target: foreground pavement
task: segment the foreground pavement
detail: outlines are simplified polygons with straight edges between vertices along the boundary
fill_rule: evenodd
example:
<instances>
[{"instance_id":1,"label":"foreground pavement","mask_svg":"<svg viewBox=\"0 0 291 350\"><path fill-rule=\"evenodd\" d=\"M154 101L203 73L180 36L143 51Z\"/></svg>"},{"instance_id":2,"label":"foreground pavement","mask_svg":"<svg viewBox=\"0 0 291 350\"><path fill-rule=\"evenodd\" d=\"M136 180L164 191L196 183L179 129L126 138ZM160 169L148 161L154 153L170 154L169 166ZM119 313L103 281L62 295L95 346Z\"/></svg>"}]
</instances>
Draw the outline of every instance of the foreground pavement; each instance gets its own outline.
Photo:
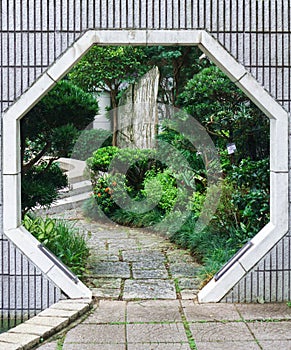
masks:
<instances>
[{"instance_id":1,"label":"foreground pavement","mask_svg":"<svg viewBox=\"0 0 291 350\"><path fill-rule=\"evenodd\" d=\"M196 304L192 301L178 300L116 301L100 300L89 316L81 323L63 335L59 339L43 345L38 349L45 350L54 350L58 349L71 350L81 349L86 350L210 350L257 350L261 349L268 350L291 350L291 337L290 333L291 321L291 309L284 304L252 305L214 304Z\"/></svg>"},{"instance_id":2,"label":"foreground pavement","mask_svg":"<svg viewBox=\"0 0 291 350\"><path fill-rule=\"evenodd\" d=\"M79 210L66 212L64 217L75 222L87 234L91 252L87 284L92 289L95 300L94 306L86 318L76 325L70 327L38 348L42 350L74 350L78 349L89 350L200 350L247 350L291 349L291 308L284 304L198 304L196 300L199 283L196 276L200 267L193 259L187 251L179 249L164 238L141 230L134 230L111 224L107 225L85 221Z\"/></svg>"}]
</instances>

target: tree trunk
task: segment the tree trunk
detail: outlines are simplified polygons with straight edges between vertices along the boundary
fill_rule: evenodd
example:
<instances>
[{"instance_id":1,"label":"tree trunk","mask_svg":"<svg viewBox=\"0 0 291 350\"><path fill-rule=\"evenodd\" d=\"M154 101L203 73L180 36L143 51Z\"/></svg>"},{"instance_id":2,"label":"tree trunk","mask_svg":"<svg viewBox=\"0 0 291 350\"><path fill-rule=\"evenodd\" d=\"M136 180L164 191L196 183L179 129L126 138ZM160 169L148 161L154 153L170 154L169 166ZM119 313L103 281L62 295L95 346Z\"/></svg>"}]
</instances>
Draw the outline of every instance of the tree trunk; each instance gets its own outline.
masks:
<instances>
[{"instance_id":1,"label":"tree trunk","mask_svg":"<svg viewBox=\"0 0 291 350\"><path fill-rule=\"evenodd\" d=\"M158 113L157 100L159 81L159 71L156 66L147 73L136 83L132 85L126 90L121 99L119 104L118 129L117 145L122 148L126 147L144 149L151 148L155 148L156 144L156 137L158 121Z\"/></svg>"}]
</instances>

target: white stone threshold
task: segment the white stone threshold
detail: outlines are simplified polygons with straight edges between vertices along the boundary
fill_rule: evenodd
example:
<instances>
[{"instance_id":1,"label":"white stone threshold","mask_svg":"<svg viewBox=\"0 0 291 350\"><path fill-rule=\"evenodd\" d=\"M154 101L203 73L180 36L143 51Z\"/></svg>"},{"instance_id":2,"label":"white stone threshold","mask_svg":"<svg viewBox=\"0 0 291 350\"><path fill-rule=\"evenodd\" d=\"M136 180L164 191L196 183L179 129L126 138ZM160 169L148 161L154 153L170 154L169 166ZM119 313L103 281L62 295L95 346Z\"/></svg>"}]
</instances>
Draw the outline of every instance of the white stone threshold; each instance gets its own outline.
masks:
<instances>
[{"instance_id":1,"label":"white stone threshold","mask_svg":"<svg viewBox=\"0 0 291 350\"><path fill-rule=\"evenodd\" d=\"M39 345L48 338L65 328L84 314L92 307L92 299L88 298L88 299L63 300L53 305L49 308L41 312L36 316L0 335L0 349L11 350L27 350Z\"/></svg>"}]
</instances>

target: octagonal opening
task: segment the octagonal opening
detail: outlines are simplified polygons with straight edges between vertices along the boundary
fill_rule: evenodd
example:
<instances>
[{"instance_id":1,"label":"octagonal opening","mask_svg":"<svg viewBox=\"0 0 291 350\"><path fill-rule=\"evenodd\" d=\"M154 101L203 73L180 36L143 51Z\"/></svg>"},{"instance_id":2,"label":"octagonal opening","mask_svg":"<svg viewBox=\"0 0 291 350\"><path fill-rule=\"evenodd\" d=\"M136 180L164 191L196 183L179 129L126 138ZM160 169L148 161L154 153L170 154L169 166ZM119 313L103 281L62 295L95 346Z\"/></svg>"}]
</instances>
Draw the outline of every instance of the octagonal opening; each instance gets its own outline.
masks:
<instances>
[{"instance_id":1,"label":"octagonal opening","mask_svg":"<svg viewBox=\"0 0 291 350\"><path fill-rule=\"evenodd\" d=\"M18 101L5 112L3 120L4 132L3 136L4 160L4 224L5 234L38 266L62 289L69 291L70 287L64 280L64 276L49 275L48 270L40 262L42 255L33 256L33 244L29 250L25 243L31 242L31 238L21 226L20 191L20 162L19 151L20 141L19 134L20 130L19 121L56 83L94 44L105 45L171 45L189 46L198 45L217 66L228 75L231 80L246 93L249 98L270 118L271 132L271 214L270 223L261 230L252 240L252 246L237 257L220 277L212 280L199 294L200 302L219 301L240 278L255 265L272 246L287 232L288 214L288 139L287 114L251 76L248 72L229 55L210 35L203 31L146 31L116 31L112 32L88 31L52 66L35 83ZM80 285L74 289L77 294L88 293L84 287ZM57 265L55 273L59 273ZM72 296L73 292L66 293Z\"/></svg>"}]
</instances>

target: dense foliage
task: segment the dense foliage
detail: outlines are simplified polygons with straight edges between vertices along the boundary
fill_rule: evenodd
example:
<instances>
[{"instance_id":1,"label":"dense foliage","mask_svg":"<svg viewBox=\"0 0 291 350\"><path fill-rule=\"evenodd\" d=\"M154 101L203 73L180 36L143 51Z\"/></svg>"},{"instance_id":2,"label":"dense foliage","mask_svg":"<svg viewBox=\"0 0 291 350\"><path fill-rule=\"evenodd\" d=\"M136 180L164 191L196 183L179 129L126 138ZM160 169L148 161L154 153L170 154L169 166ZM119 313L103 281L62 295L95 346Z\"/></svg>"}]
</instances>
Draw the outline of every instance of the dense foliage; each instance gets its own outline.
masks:
<instances>
[{"instance_id":1,"label":"dense foliage","mask_svg":"<svg viewBox=\"0 0 291 350\"><path fill-rule=\"evenodd\" d=\"M97 149L108 146L112 145L112 132L102 129L90 129L82 131L77 140L72 151L71 156L74 159L82 160L84 161L91 157L93 152Z\"/></svg>"},{"instance_id":2,"label":"dense foliage","mask_svg":"<svg viewBox=\"0 0 291 350\"><path fill-rule=\"evenodd\" d=\"M79 277L83 276L86 270L87 261L89 256L89 250L84 235L68 221L48 218L32 217L26 215L23 220L24 227L31 233L46 247L53 253L75 274Z\"/></svg>"},{"instance_id":3,"label":"dense foliage","mask_svg":"<svg viewBox=\"0 0 291 350\"><path fill-rule=\"evenodd\" d=\"M261 112L221 71L200 55L198 49L188 48L174 48L152 47L144 49L147 66L157 65L161 72L159 100L169 104L178 106L188 113L187 118L194 118L204 126L214 142L220 155L222 171L220 183L210 189L218 192L218 186L222 187L220 202L216 211L207 227L202 230L196 229L196 224L203 208L208 189L207 168L206 161L185 134L177 132L175 126L179 121L179 115L161 122L158 138L158 154L165 154L173 152L169 146L173 147L188 164L186 168L181 163L180 167L169 166L153 160L156 158L145 150L120 150L108 147L102 151L98 150L88 161L93 181L95 185L94 196L86 204L86 213L98 219L102 212L118 223L131 226L150 227L164 233L172 240L190 251L204 266L201 272L202 279L207 280L244 244L256 234L269 220L269 124L267 118ZM135 203L137 208L142 208L141 203L148 207L148 211L129 209L120 198L126 194ZM231 143L235 143L237 149L234 154L227 154L227 145ZM126 176L117 178L119 167ZM116 193L121 193L117 202L115 199ZM181 120L185 121L185 115L181 115Z\"/></svg>"},{"instance_id":4,"label":"dense foliage","mask_svg":"<svg viewBox=\"0 0 291 350\"><path fill-rule=\"evenodd\" d=\"M69 157L79 136L81 130L93 121L94 117L98 110L98 105L95 99L89 94L67 81L61 81L34 107L33 107L21 121L21 151L22 173L22 210L24 215L30 209L38 205L43 206L49 206L57 196L57 190L66 186L67 183L65 177L54 161L61 157Z\"/></svg>"},{"instance_id":5,"label":"dense foliage","mask_svg":"<svg viewBox=\"0 0 291 350\"><path fill-rule=\"evenodd\" d=\"M113 145L116 145L117 133L117 109L119 96L120 92L128 83L132 83L141 75L146 72L146 68L143 62L145 56L143 50L137 47L127 46L104 46L94 46L74 68L69 75L69 78L72 82L86 91L93 92L104 90L108 91L110 94L113 111L112 115L113 139Z\"/></svg>"}]
</instances>

